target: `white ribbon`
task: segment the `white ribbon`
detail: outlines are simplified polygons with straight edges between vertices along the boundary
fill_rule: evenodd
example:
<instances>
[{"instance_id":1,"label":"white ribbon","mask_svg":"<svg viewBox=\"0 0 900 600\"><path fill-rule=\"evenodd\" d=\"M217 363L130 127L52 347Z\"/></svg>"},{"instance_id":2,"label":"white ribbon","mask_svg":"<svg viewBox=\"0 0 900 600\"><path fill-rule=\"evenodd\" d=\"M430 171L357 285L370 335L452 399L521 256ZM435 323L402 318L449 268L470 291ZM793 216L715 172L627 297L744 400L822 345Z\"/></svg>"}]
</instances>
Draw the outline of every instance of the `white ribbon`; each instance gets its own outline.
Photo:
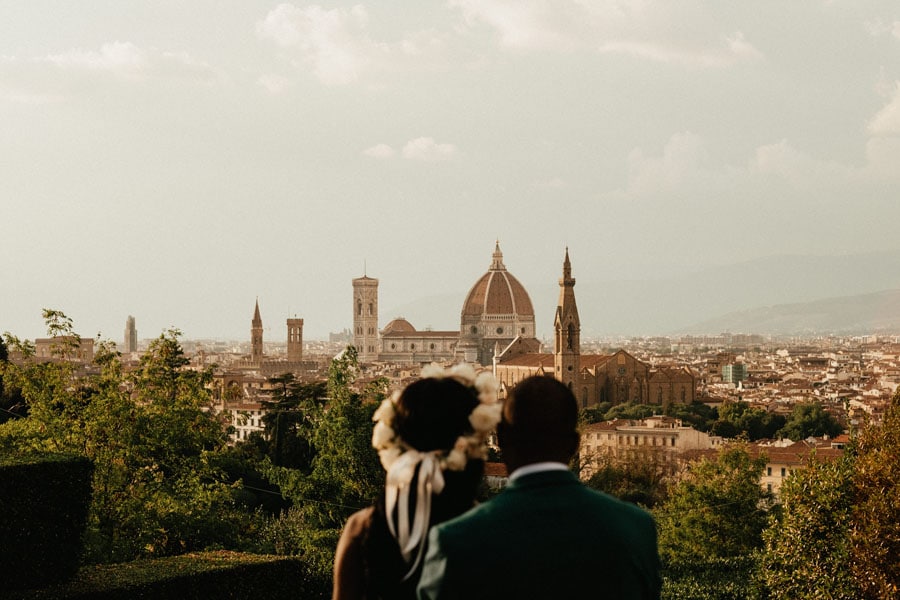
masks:
<instances>
[{"instance_id":1,"label":"white ribbon","mask_svg":"<svg viewBox=\"0 0 900 600\"><path fill-rule=\"evenodd\" d=\"M441 494L445 484L439 460L434 452L423 453L413 449L402 454L391 466L387 473L385 490L386 498L386 514L389 530L398 543L404 559L408 565L415 554L415 559L409 571L403 579L405 581L414 573L422 559L425 538L429 527L432 494ZM415 510L410 529L409 503L411 483L417 468L419 472ZM397 510L396 522L393 514Z\"/></svg>"}]
</instances>

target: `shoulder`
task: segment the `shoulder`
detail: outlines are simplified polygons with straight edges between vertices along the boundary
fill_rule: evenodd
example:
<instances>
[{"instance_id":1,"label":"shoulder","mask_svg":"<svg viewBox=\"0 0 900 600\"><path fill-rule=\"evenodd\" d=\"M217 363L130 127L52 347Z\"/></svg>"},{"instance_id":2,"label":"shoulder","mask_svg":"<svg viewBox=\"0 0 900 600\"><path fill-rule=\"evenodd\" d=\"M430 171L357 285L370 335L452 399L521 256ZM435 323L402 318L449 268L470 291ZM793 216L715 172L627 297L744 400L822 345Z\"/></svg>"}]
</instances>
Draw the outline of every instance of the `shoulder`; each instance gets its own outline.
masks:
<instances>
[{"instance_id":1,"label":"shoulder","mask_svg":"<svg viewBox=\"0 0 900 600\"><path fill-rule=\"evenodd\" d=\"M374 513L374 507L369 507L352 514L348 519L345 524L340 537L336 551L339 555L349 551L359 545L371 525Z\"/></svg>"},{"instance_id":2,"label":"shoulder","mask_svg":"<svg viewBox=\"0 0 900 600\"><path fill-rule=\"evenodd\" d=\"M363 541L371 524L374 513L374 507L369 507L355 513L349 517L344 527L335 552L333 598L340 599L362 597L362 592L364 588Z\"/></svg>"}]
</instances>

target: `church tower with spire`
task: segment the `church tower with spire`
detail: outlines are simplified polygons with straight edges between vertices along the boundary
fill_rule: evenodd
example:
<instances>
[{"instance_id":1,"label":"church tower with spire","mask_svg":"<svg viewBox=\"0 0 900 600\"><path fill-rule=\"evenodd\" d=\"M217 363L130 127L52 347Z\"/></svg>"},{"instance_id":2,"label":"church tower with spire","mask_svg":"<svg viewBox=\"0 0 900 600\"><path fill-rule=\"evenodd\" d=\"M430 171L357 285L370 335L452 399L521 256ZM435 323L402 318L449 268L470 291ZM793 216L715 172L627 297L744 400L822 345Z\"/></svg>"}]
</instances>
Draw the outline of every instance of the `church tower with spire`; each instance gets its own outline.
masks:
<instances>
[{"instance_id":1,"label":"church tower with spire","mask_svg":"<svg viewBox=\"0 0 900 600\"><path fill-rule=\"evenodd\" d=\"M257 297L251 329L251 361L256 364L261 363L263 355L263 328Z\"/></svg>"},{"instance_id":2,"label":"church tower with spire","mask_svg":"<svg viewBox=\"0 0 900 600\"><path fill-rule=\"evenodd\" d=\"M554 341L554 361L556 378L566 385L574 392L580 372L580 321L577 309L574 292L575 280L572 276L568 248L566 248L562 277L559 281L560 293L554 321L555 336Z\"/></svg>"}]
</instances>

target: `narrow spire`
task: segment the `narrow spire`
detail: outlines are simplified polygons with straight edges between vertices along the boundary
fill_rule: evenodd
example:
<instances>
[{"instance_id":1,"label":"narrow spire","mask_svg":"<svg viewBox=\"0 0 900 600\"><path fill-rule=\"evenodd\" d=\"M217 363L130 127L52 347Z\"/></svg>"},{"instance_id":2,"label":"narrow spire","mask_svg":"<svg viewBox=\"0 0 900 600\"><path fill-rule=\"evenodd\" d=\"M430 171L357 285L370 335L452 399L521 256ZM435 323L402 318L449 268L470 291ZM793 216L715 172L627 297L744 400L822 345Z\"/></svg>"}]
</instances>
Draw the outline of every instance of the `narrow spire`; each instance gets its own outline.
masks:
<instances>
[{"instance_id":1,"label":"narrow spire","mask_svg":"<svg viewBox=\"0 0 900 600\"><path fill-rule=\"evenodd\" d=\"M258 302L258 298L257 296L255 307L253 319L253 324L260 326L262 325L259 307Z\"/></svg>"},{"instance_id":2,"label":"narrow spire","mask_svg":"<svg viewBox=\"0 0 900 600\"><path fill-rule=\"evenodd\" d=\"M568 248L566 245L565 254L563 269L563 280L571 280L571 265L569 255Z\"/></svg>"}]
</instances>

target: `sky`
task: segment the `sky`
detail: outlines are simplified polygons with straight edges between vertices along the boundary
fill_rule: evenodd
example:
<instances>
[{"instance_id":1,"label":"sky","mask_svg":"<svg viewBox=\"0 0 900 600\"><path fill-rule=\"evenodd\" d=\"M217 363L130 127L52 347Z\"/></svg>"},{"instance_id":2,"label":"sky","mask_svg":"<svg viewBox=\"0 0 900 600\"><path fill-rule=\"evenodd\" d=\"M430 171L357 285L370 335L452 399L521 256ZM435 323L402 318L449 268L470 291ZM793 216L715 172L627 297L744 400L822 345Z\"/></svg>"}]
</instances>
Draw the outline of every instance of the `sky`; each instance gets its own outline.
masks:
<instances>
[{"instance_id":1,"label":"sky","mask_svg":"<svg viewBox=\"0 0 900 600\"><path fill-rule=\"evenodd\" d=\"M351 279L365 274L379 279L382 328L391 307L445 292L464 294L489 267L496 239L509 269L527 288L557 281L567 246L578 282L658 277L763 257L790 254L828 256L898 249L900 214L900 4L895 0L761 1L751 2L620 0L455 0L403 2L122 1L0 0L0 329L28 339L45 336L41 308L64 310L80 333L121 342L127 316L134 314L141 339L175 326L188 338L246 339L257 298L269 340L285 340L284 318L304 317L307 340L351 326ZM458 328L458 312L433 327Z\"/></svg>"}]
</instances>

